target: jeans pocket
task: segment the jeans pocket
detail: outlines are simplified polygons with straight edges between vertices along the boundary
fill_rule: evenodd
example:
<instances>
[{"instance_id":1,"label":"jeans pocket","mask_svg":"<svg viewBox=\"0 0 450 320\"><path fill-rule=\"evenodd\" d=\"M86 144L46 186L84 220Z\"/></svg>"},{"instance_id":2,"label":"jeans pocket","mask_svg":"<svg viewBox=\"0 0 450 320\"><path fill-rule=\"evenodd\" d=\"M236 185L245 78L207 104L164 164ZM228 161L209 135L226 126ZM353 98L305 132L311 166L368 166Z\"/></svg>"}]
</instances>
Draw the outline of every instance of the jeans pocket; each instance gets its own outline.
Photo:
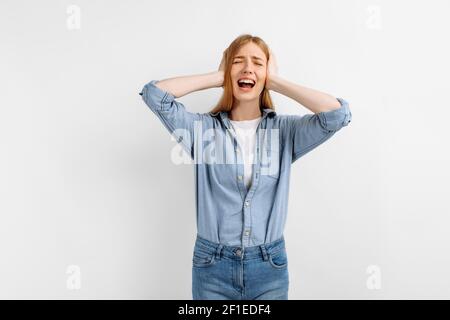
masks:
<instances>
[{"instance_id":1,"label":"jeans pocket","mask_svg":"<svg viewBox=\"0 0 450 320\"><path fill-rule=\"evenodd\" d=\"M269 253L268 258L270 264L273 268L278 269L283 269L287 267L288 263L287 254L285 248L282 249L272 253Z\"/></svg>"},{"instance_id":2,"label":"jeans pocket","mask_svg":"<svg viewBox=\"0 0 450 320\"><path fill-rule=\"evenodd\" d=\"M207 267L211 266L216 263L215 262L215 252L209 251L204 249L196 248L195 248L193 256L192 261L194 267Z\"/></svg>"}]
</instances>

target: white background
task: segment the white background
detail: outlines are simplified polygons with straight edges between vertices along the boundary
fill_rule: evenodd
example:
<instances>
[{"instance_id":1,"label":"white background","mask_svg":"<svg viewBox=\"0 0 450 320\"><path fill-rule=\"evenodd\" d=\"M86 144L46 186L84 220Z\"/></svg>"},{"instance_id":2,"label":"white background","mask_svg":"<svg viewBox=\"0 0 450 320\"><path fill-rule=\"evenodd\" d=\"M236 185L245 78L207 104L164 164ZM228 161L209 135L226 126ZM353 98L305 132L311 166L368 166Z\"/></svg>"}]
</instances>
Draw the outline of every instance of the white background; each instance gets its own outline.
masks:
<instances>
[{"instance_id":1,"label":"white background","mask_svg":"<svg viewBox=\"0 0 450 320\"><path fill-rule=\"evenodd\" d=\"M176 143L138 94L149 80L216 71L224 49L239 35L248 32L265 40L277 56L280 77L348 100L353 114L352 122L321 146L293 164L288 218L285 233L290 275L289 299L387 299L450 298L449 171L448 132L449 120L449 1L252 1L4 1L0 2L0 298L66 299L191 299L191 261L196 232L195 220L194 175L192 165L175 165L169 155ZM192 112L209 112L218 100L223 89L216 88L190 94L179 99ZM284 114L304 114L310 111L289 98L272 92L277 112ZM71 4L80 8L80 27L73 29L75 12L68 10Z\"/></svg>"}]
</instances>

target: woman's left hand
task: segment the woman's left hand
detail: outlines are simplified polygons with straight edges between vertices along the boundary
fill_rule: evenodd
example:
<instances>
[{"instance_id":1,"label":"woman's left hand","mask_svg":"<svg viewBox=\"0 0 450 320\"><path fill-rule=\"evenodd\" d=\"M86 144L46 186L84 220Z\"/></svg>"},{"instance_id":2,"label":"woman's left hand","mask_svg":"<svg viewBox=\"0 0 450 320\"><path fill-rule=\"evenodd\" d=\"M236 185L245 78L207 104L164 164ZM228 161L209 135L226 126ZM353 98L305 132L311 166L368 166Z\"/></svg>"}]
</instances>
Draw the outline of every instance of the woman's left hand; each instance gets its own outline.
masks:
<instances>
[{"instance_id":1,"label":"woman's left hand","mask_svg":"<svg viewBox=\"0 0 450 320\"><path fill-rule=\"evenodd\" d=\"M272 89L272 81L271 81L274 77L278 75L278 67L275 56L269 47L269 58L267 63L267 67L266 78L265 86L268 90Z\"/></svg>"}]
</instances>

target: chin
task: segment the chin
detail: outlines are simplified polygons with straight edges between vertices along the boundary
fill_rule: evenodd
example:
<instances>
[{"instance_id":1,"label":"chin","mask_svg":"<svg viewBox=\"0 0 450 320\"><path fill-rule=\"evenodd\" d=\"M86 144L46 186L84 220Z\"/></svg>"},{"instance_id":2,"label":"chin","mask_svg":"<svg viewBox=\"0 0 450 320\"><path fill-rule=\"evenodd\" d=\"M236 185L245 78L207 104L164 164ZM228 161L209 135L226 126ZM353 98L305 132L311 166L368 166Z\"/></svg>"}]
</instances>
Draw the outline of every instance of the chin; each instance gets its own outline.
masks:
<instances>
[{"instance_id":1,"label":"chin","mask_svg":"<svg viewBox=\"0 0 450 320\"><path fill-rule=\"evenodd\" d=\"M234 98L236 98L241 101L250 101L255 99L259 97L259 95L253 95L255 94L249 95L242 94L238 94L234 96L236 97Z\"/></svg>"},{"instance_id":2,"label":"chin","mask_svg":"<svg viewBox=\"0 0 450 320\"><path fill-rule=\"evenodd\" d=\"M262 91L255 91L246 93L244 92L240 92L239 89L235 89L234 93L234 97L240 98L240 100L252 100L256 98L260 95Z\"/></svg>"}]
</instances>

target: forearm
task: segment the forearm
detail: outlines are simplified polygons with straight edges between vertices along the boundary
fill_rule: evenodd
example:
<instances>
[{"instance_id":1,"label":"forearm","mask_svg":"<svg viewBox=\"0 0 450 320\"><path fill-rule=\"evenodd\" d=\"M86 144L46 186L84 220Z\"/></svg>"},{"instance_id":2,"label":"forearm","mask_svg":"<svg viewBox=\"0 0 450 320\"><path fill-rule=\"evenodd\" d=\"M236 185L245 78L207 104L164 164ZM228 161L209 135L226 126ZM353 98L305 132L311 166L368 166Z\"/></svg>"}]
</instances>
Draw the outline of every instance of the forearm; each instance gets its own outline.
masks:
<instances>
[{"instance_id":1,"label":"forearm","mask_svg":"<svg viewBox=\"0 0 450 320\"><path fill-rule=\"evenodd\" d=\"M336 98L329 94L310 88L293 83L278 76L272 76L270 82L270 89L275 91L283 95L287 96L296 101L314 113L318 113L323 112L334 110L340 108L340 103Z\"/></svg>"},{"instance_id":2,"label":"forearm","mask_svg":"<svg viewBox=\"0 0 450 320\"><path fill-rule=\"evenodd\" d=\"M223 73L219 71L216 71L203 74L182 76L165 79L158 81L155 85L161 89L169 92L177 98L196 91L222 86L223 82Z\"/></svg>"}]
</instances>

